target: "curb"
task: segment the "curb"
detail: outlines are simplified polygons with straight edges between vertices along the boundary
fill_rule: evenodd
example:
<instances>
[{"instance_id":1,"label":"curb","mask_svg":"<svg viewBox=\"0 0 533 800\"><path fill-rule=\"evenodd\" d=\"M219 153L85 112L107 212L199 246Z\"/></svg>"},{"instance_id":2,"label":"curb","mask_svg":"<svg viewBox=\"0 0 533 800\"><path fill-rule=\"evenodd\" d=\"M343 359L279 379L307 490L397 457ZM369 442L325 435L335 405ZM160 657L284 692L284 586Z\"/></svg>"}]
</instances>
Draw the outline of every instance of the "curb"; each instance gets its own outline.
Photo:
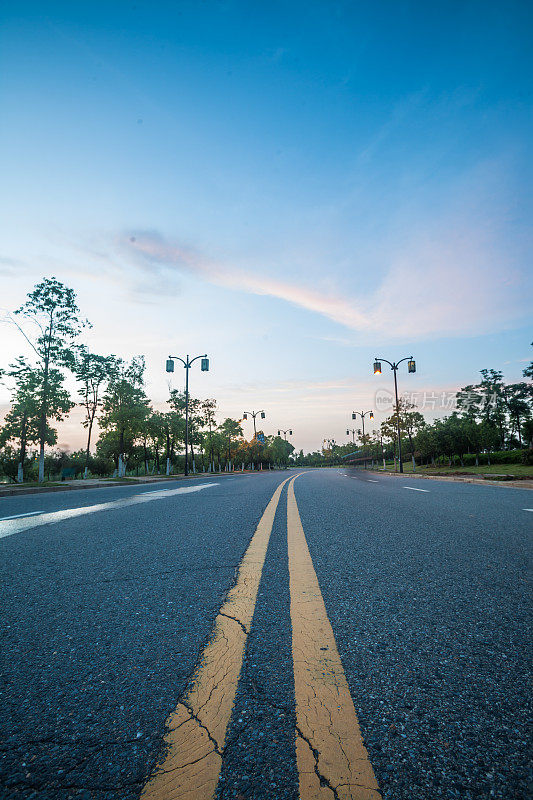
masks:
<instances>
[{"instance_id":1,"label":"curb","mask_svg":"<svg viewBox=\"0 0 533 800\"><path fill-rule=\"evenodd\" d=\"M121 481L104 481L83 485L82 481L74 485L65 482L63 486L43 487L23 487L19 488L15 486L7 489L0 489L0 498L5 497L32 494L49 493L56 492L105 488L111 488L119 486L151 485L171 481L177 481L193 479L197 479L208 476L221 478L234 476L239 474L254 474L261 471L245 471L243 473L239 470L231 473L197 473L186 478L184 475L159 476L158 478Z\"/></svg>"}]
</instances>

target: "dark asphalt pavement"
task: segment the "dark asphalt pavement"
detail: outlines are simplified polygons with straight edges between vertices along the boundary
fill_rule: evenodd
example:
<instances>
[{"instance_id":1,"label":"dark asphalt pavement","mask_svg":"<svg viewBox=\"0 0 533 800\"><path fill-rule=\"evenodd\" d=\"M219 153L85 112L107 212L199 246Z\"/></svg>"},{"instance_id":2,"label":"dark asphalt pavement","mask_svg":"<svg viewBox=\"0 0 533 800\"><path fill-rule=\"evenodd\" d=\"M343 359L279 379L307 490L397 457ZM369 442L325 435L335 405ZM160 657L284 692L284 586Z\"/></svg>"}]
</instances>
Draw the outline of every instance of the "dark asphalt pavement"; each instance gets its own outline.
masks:
<instances>
[{"instance_id":1,"label":"dark asphalt pavement","mask_svg":"<svg viewBox=\"0 0 533 800\"><path fill-rule=\"evenodd\" d=\"M358 716L383 797L393 800L485 799L526 800L532 796L529 764L531 637L530 559L533 497L525 490L380 476L360 471L325 470L308 472L294 483L301 519ZM177 704L211 631L214 619L260 518L276 486L290 473L266 473L195 479L185 485L216 484L195 493L159 497L147 503L116 507L24 530L0 540L0 606L2 610L0 681L0 798L128 800L138 797L160 751L166 718ZM294 707L288 579L285 489L276 515L229 731L218 791L219 800L296 800L298 795L294 740ZM133 497L151 490L184 488L182 481L158 487L139 485L0 498L0 518L37 511L47 513Z\"/></svg>"}]
</instances>

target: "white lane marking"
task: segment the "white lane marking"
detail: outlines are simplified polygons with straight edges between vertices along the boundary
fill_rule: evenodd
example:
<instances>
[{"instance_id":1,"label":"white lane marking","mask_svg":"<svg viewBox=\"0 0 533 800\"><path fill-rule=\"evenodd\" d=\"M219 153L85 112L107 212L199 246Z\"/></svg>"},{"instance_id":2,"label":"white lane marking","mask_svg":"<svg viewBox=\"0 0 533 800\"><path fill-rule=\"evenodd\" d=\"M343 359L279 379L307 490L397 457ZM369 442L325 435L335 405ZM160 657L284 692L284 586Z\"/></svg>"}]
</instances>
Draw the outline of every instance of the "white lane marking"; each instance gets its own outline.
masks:
<instances>
[{"instance_id":1,"label":"white lane marking","mask_svg":"<svg viewBox=\"0 0 533 800\"><path fill-rule=\"evenodd\" d=\"M379 481L371 479L367 479L368 482L372 482L379 483Z\"/></svg>"},{"instance_id":2,"label":"white lane marking","mask_svg":"<svg viewBox=\"0 0 533 800\"><path fill-rule=\"evenodd\" d=\"M428 493L429 491L430 490L421 489L413 487L404 486L403 488L406 489L419 492L424 492Z\"/></svg>"},{"instance_id":3,"label":"white lane marking","mask_svg":"<svg viewBox=\"0 0 533 800\"><path fill-rule=\"evenodd\" d=\"M34 519L8 520L0 524L0 539L38 526L59 522L63 520L102 511L108 511L154 500L175 495L197 492L210 487L219 485L217 482L168 490L162 490L134 495L133 497L77 508L61 510L56 512L42 513Z\"/></svg>"},{"instance_id":4,"label":"white lane marking","mask_svg":"<svg viewBox=\"0 0 533 800\"><path fill-rule=\"evenodd\" d=\"M525 511L533 512L533 509L525 508L527 509L522 509Z\"/></svg>"},{"instance_id":5,"label":"white lane marking","mask_svg":"<svg viewBox=\"0 0 533 800\"><path fill-rule=\"evenodd\" d=\"M18 514L13 515L1 518L0 517L0 522L7 520L15 519L19 518L39 515L45 513L41 511L35 511L33 512L29 512Z\"/></svg>"}]
</instances>

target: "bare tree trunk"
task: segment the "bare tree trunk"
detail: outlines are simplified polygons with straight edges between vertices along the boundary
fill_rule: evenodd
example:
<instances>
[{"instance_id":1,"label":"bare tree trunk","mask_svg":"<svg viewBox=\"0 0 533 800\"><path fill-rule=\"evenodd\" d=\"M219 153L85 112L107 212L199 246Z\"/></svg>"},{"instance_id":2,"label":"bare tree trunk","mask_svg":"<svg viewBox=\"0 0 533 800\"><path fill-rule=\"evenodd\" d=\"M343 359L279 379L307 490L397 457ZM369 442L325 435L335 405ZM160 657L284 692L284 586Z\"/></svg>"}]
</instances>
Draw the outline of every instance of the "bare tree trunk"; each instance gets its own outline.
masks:
<instances>
[{"instance_id":1,"label":"bare tree trunk","mask_svg":"<svg viewBox=\"0 0 533 800\"><path fill-rule=\"evenodd\" d=\"M148 460L147 443L146 438L144 438L143 441L144 460L145 466L145 475L148 475L149 468L148 464Z\"/></svg>"},{"instance_id":2,"label":"bare tree trunk","mask_svg":"<svg viewBox=\"0 0 533 800\"><path fill-rule=\"evenodd\" d=\"M170 435L169 429L167 426L166 431L166 476L170 475L171 456L171 452Z\"/></svg>"},{"instance_id":3,"label":"bare tree trunk","mask_svg":"<svg viewBox=\"0 0 533 800\"><path fill-rule=\"evenodd\" d=\"M88 434L86 452L85 464L84 475L85 480L87 478L89 458L90 458L90 445L93 425L96 409L93 409L92 413L90 417L88 429Z\"/></svg>"},{"instance_id":4,"label":"bare tree trunk","mask_svg":"<svg viewBox=\"0 0 533 800\"><path fill-rule=\"evenodd\" d=\"M522 442L520 424L520 418L518 413L516 414L517 430L519 442L519 447L522 448Z\"/></svg>"},{"instance_id":5,"label":"bare tree trunk","mask_svg":"<svg viewBox=\"0 0 533 800\"><path fill-rule=\"evenodd\" d=\"M124 456L124 428L121 428L120 432L119 441L119 456L118 477L124 477L126 473L126 466Z\"/></svg>"},{"instance_id":6,"label":"bare tree trunk","mask_svg":"<svg viewBox=\"0 0 533 800\"><path fill-rule=\"evenodd\" d=\"M52 325L52 320L50 320L49 333L47 347L45 354L44 364L43 385L43 390L41 406L40 423L40 444L39 463L38 482L44 482L44 453L46 434L46 429L48 402L48 389L49 367L51 342L53 326Z\"/></svg>"},{"instance_id":7,"label":"bare tree trunk","mask_svg":"<svg viewBox=\"0 0 533 800\"><path fill-rule=\"evenodd\" d=\"M24 477L24 463L26 455L26 447L27 425L27 413L28 412L24 411L22 422L21 431L21 437L20 460L18 465L17 476L17 483L23 483Z\"/></svg>"}]
</instances>

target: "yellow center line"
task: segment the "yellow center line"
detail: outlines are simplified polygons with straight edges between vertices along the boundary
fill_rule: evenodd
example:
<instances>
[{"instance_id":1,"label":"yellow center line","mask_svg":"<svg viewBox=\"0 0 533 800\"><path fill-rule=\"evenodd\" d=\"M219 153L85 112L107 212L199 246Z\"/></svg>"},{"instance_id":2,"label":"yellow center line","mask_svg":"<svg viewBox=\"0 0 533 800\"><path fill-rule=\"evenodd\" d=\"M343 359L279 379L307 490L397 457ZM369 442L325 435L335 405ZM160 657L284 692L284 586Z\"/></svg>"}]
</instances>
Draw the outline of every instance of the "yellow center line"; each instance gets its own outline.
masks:
<instances>
[{"instance_id":1,"label":"yellow center line","mask_svg":"<svg viewBox=\"0 0 533 800\"><path fill-rule=\"evenodd\" d=\"M294 477L289 484L287 499L287 519L290 583L290 611L291 615L297 727L296 738L296 752L301 800L380 800L379 788L361 734L357 717L304 533L294 492Z\"/></svg>"},{"instance_id":2,"label":"yellow center line","mask_svg":"<svg viewBox=\"0 0 533 800\"><path fill-rule=\"evenodd\" d=\"M260 580L277 507L282 490L289 477L277 487L259 523L240 565L236 581L217 615L211 639L204 650L190 686L167 721L164 757L143 789L141 796L144 800L212 800L215 794L221 767L226 733L233 706L244 655L246 639L253 617Z\"/></svg>"}]
</instances>

